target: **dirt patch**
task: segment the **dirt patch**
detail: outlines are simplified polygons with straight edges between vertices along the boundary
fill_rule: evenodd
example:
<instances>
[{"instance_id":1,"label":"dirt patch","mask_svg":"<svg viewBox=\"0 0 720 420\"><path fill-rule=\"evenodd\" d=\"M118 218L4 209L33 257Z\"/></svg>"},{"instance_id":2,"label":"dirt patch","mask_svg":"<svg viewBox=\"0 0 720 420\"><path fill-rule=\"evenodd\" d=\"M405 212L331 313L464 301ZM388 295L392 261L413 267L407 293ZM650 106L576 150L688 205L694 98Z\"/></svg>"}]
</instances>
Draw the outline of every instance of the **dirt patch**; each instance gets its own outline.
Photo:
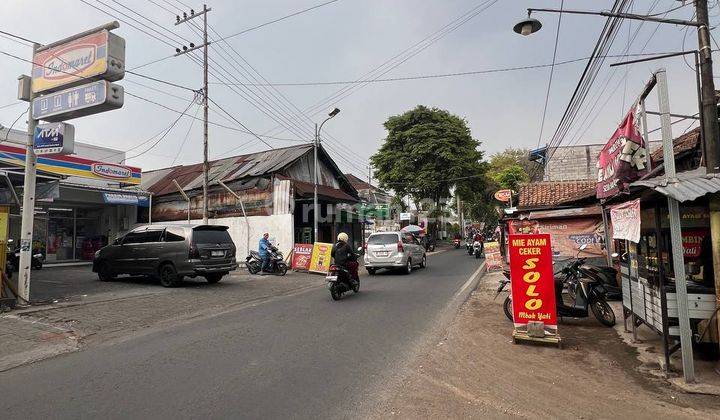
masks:
<instances>
[{"instance_id":1,"label":"dirt patch","mask_svg":"<svg viewBox=\"0 0 720 420\"><path fill-rule=\"evenodd\" d=\"M601 326L595 319L567 319L559 326L565 345L563 351L556 348L513 343L510 337L512 326L502 313L502 299L492 300L493 290L497 283L497 274L485 276L478 288L462 308L442 339L412 365L411 372L389 399L381 403L374 414L378 419L393 416L400 418L493 418L501 417L590 418L612 418L621 416L635 418L706 418L716 415L720 407L720 398L685 394L672 389L664 380L653 378L640 372L636 351L622 342L613 329Z\"/></svg>"}]
</instances>

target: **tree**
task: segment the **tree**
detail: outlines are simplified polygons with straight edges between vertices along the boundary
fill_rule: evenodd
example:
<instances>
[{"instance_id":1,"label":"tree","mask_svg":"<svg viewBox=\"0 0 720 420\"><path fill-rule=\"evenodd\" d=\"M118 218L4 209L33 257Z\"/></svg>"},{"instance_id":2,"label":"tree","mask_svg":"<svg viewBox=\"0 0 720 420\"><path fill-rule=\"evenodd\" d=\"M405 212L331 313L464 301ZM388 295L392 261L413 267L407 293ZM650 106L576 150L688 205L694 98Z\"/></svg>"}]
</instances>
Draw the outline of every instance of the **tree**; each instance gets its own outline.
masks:
<instances>
[{"instance_id":1,"label":"tree","mask_svg":"<svg viewBox=\"0 0 720 420\"><path fill-rule=\"evenodd\" d=\"M445 202L450 196L450 188L468 179L484 187L486 166L482 161L483 153L478 150L480 143L473 138L465 120L441 109L425 107L421 105L403 114L390 117L384 124L388 134L379 150L370 159L381 187L393 189L398 197L409 195L417 203L432 203L434 208L431 214L439 215Z\"/></svg>"},{"instance_id":2,"label":"tree","mask_svg":"<svg viewBox=\"0 0 720 420\"><path fill-rule=\"evenodd\" d=\"M535 175L532 180L542 179L542 166L535 162L529 160L529 149L513 148L508 148L501 152L491 155L489 164L490 166L489 172L493 178L499 173L512 166L520 166L527 175L526 182L530 181L529 176L534 173Z\"/></svg>"},{"instance_id":3,"label":"tree","mask_svg":"<svg viewBox=\"0 0 720 420\"><path fill-rule=\"evenodd\" d=\"M524 168L517 164L512 164L491 175L493 180L498 183L500 187L514 191L518 191L520 184L527 183L529 180L529 176Z\"/></svg>"}]
</instances>

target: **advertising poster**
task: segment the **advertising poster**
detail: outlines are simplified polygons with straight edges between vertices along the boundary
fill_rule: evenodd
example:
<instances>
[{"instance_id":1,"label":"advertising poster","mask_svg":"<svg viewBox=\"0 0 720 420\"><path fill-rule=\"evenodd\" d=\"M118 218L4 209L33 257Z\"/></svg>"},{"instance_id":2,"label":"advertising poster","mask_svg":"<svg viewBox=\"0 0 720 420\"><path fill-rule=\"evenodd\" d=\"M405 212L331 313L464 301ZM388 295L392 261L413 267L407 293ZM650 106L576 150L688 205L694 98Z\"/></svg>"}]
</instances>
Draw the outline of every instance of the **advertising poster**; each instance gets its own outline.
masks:
<instances>
[{"instance_id":1,"label":"advertising poster","mask_svg":"<svg viewBox=\"0 0 720 420\"><path fill-rule=\"evenodd\" d=\"M325 274L329 270L331 259L331 253L333 244L325 243L315 242L312 251L310 263L308 271Z\"/></svg>"},{"instance_id":2,"label":"advertising poster","mask_svg":"<svg viewBox=\"0 0 720 420\"><path fill-rule=\"evenodd\" d=\"M641 212L640 204L640 200L636 199L610 208L610 216L613 229L612 239L628 240L637 244L640 240Z\"/></svg>"},{"instance_id":3,"label":"advertising poster","mask_svg":"<svg viewBox=\"0 0 720 420\"><path fill-rule=\"evenodd\" d=\"M291 264L291 268L297 270L308 270L310 266L310 262L312 254L313 248L313 244L303 243L295 243L293 249L293 254Z\"/></svg>"},{"instance_id":4,"label":"advertising poster","mask_svg":"<svg viewBox=\"0 0 720 420\"><path fill-rule=\"evenodd\" d=\"M501 271L503 268L503 261L502 257L500 253L500 246L498 242L488 242L484 244L485 258L486 265L489 272L494 271Z\"/></svg>"},{"instance_id":5,"label":"advertising poster","mask_svg":"<svg viewBox=\"0 0 720 420\"><path fill-rule=\"evenodd\" d=\"M621 192L626 191L629 184L648 172L647 162L649 157L644 140L640 133L639 126L639 119L636 115L637 110L634 106L629 111L624 119L601 151L597 162L598 174L598 181L596 189L596 197L599 199L612 197Z\"/></svg>"},{"instance_id":6,"label":"advertising poster","mask_svg":"<svg viewBox=\"0 0 720 420\"><path fill-rule=\"evenodd\" d=\"M688 229L682 231L683 254L686 262L699 260L701 253L703 239L711 233L706 229Z\"/></svg>"},{"instance_id":7,"label":"advertising poster","mask_svg":"<svg viewBox=\"0 0 720 420\"><path fill-rule=\"evenodd\" d=\"M531 321L540 321L544 323L546 329L557 329L557 319L555 299L554 280L552 261L551 238L549 234L530 234L526 235L509 235L509 249L512 295L513 317L515 327L526 325Z\"/></svg>"},{"instance_id":8,"label":"advertising poster","mask_svg":"<svg viewBox=\"0 0 720 420\"><path fill-rule=\"evenodd\" d=\"M552 255L556 257L572 257L576 256L581 245L587 245L586 249L580 253L580 256L597 257L604 255L602 247L604 239L604 232L601 217L588 217L586 218L559 218L536 220L513 220L509 225L509 234L536 234L543 233L550 234L552 239Z\"/></svg>"}]
</instances>

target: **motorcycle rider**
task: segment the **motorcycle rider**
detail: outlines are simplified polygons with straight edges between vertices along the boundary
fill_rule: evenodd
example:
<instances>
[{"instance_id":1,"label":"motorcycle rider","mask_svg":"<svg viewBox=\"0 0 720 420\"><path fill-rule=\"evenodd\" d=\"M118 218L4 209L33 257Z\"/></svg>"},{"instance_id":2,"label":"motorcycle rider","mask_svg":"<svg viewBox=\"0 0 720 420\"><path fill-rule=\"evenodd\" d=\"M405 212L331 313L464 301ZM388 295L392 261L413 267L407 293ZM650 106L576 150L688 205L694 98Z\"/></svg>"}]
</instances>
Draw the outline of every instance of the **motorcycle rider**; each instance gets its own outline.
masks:
<instances>
[{"instance_id":1,"label":"motorcycle rider","mask_svg":"<svg viewBox=\"0 0 720 420\"><path fill-rule=\"evenodd\" d=\"M348 235L342 231L337 238L337 242L333 247L331 251L331 257L333 258L336 265L346 268L350 275L350 282L352 287L356 286L359 280L358 269L358 264L357 260L358 256L348 243Z\"/></svg>"},{"instance_id":2,"label":"motorcycle rider","mask_svg":"<svg viewBox=\"0 0 720 420\"><path fill-rule=\"evenodd\" d=\"M258 253L262 260L262 268L261 268L263 272L271 272L271 261L270 252L272 245L269 240L269 233L265 232L259 242Z\"/></svg>"},{"instance_id":3,"label":"motorcycle rider","mask_svg":"<svg viewBox=\"0 0 720 420\"><path fill-rule=\"evenodd\" d=\"M484 240L483 235L479 232L481 231L476 231L476 232L473 239L475 240L473 241L478 241L480 244L480 253L482 254L484 250Z\"/></svg>"}]
</instances>

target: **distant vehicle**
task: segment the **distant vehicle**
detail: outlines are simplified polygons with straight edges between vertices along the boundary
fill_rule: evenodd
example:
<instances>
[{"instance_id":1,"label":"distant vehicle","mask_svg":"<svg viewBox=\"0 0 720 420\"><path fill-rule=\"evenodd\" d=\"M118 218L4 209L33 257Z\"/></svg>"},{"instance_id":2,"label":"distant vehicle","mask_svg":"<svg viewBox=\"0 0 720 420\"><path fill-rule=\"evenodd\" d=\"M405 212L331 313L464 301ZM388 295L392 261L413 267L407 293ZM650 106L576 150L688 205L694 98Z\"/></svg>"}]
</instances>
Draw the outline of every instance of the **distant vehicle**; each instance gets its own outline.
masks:
<instances>
[{"instance_id":1,"label":"distant vehicle","mask_svg":"<svg viewBox=\"0 0 720 420\"><path fill-rule=\"evenodd\" d=\"M431 252L435 251L436 241L432 235L426 234L428 235L423 235L418 238L420 242L424 247L426 251Z\"/></svg>"},{"instance_id":2,"label":"distant vehicle","mask_svg":"<svg viewBox=\"0 0 720 420\"><path fill-rule=\"evenodd\" d=\"M424 246L410 233L395 232L384 232L371 234L367 241L364 257L364 264L366 269L369 274L375 274L378 269L386 268L389 269L399 269L407 274L411 273L415 266L423 268L427 265L426 251Z\"/></svg>"},{"instance_id":3,"label":"distant vehicle","mask_svg":"<svg viewBox=\"0 0 720 420\"><path fill-rule=\"evenodd\" d=\"M153 224L139 227L97 251L93 261L93 272L97 273L100 280L109 281L122 274L133 275L148 275L157 278L164 287L175 287L186 276L193 278L201 275L210 283L217 283L228 273L237 269L236 248L228 232L228 226L204 225L175 225Z\"/></svg>"}]
</instances>

